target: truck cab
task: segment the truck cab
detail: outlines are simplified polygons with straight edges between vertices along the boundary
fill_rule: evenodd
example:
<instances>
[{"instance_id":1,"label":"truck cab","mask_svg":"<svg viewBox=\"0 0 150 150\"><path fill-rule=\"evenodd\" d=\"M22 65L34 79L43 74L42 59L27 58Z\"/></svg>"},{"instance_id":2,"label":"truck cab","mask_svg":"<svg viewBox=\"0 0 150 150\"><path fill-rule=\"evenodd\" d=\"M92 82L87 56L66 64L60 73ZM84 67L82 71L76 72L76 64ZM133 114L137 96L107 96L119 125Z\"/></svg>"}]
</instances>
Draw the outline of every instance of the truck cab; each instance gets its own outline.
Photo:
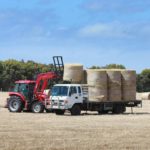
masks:
<instances>
[{"instance_id":1,"label":"truck cab","mask_svg":"<svg viewBox=\"0 0 150 150\"><path fill-rule=\"evenodd\" d=\"M53 109L54 110L56 114L64 114L65 110L69 110L70 111L72 115L79 115L81 111L82 103L83 105L83 100L84 100L86 96L83 93L83 89L81 85L79 84L57 84L52 88L51 93L50 99L51 101L51 109Z\"/></svg>"}]
</instances>

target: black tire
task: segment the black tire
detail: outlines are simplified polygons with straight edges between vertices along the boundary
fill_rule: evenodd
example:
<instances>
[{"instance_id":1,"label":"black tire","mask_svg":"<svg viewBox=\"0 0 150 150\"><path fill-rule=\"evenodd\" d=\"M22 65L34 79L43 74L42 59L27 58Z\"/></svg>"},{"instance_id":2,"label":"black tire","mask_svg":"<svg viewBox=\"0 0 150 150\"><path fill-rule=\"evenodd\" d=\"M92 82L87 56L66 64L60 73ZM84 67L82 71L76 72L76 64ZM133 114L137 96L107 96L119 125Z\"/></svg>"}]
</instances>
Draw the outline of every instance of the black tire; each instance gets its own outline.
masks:
<instances>
[{"instance_id":1,"label":"black tire","mask_svg":"<svg viewBox=\"0 0 150 150\"><path fill-rule=\"evenodd\" d=\"M21 97L14 96L10 97L10 98L8 102L8 110L11 112L21 112L23 109L23 103L20 98Z\"/></svg>"},{"instance_id":2,"label":"black tire","mask_svg":"<svg viewBox=\"0 0 150 150\"><path fill-rule=\"evenodd\" d=\"M124 106L122 106L122 112L121 113L127 112L126 111L126 107Z\"/></svg>"},{"instance_id":3,"label":"black tire","mask_svg":"<svg viewBox=\"0 0 150 150\"><path fill-rule=\"evenodd\" d=\"M113 110L113 113L116 114L121 114L125 112L126 110L125 106L121 105L116 105Z\"/></svg>"},{"instance_id":4,"label":"black tire","mask_svg":"<svg viewBox=\"0 0 150 150\"><path fill-rule=\"evenodd\" d=\"M38 102L34 102L31 107L32 112L35 113L43 113L44 111L44 106L41 102L37 101Z\"/></svg>"},{"instance_id":5,"label":"black tire","mask_svg":"<svg viewBox=\"0 0 150 150\"><path fill-rule=\"evenodd\" d=\"M64 115L65 111L66 110L55 110L55 114L58 115Z\"/></svg>"},{"instance_id":6,"label":"black tire","mask_svg":"<svg viewBox=\"0 0 150 150\"><path fill-rule=\"evenodd\" d=\"M81 109L79 105L74 105L71 110L71 115L72 115L76 116L81 114Z\"/></svg>"},{"instance_id":7,"label":"black tire","mask_svg":"<svg viewBox=\"0 0 150 150\"><path fill-rule=\"evenodd\" d=\"M55 110L49 109L45 109L46 113L53 113L54 111Z\"/></svg>"},{"instance_id":8,"label":"black tire","mask_svg":"<svg viewBox=\"0 0 150 150\"><path fill-rule=\"evenodd\" d=\"M102 110L97 112L99 113L97 114L108 114L109 111L107 110Z\"/></svg>"}]
</instances>

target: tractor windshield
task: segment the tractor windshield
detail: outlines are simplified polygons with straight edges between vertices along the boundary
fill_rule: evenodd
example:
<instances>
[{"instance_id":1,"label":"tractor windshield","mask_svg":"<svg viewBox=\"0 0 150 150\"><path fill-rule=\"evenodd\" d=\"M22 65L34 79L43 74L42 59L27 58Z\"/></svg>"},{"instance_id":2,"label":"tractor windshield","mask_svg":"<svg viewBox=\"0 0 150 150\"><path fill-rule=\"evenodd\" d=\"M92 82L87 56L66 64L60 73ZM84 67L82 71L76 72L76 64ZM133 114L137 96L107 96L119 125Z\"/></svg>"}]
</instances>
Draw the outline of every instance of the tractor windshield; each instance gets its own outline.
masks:
<instances>
[{"instance_id":1,"label":"tractor windshield","mask_svg":"<svg viewBox=\"0 0 150 150\"><path fill-rule=\"evenodd\" d=\"M17 83L17 85L16 83L11 91L14 92L19 92L19 83Z\"/></svg>"},{"instance_id":2,"label":"tractor windshield","mask_svg":"<svg viewBox=\"0 0 150 150\"><path fill-rule=\"evenodd\" d=\"M28 89L28 84L22 83L16 83L12 91L15 92L22 92L24 90Z\"/></svg>"},{"instance_id":3,"label":"tractor windshield","mask_svg":"<svg viewBox=\"0 0 150 150\"><path fill-rule=\"evenodd\" d=\"M68 95L68 91L69 87L67 86L55 86L52 88L51 95L54 96L67 96Z\"/></svg>"}]
</instances>

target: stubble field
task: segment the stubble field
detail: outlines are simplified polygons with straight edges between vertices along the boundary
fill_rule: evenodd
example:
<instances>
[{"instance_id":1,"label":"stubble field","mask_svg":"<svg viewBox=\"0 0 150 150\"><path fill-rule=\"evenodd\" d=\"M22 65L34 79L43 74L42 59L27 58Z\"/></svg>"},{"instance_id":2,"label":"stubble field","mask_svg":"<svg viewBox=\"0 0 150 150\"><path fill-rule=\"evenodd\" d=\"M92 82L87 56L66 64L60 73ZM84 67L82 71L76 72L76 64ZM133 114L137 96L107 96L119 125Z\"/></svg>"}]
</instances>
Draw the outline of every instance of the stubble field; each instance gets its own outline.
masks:
<instances>
[{"instance_id":1,"label":"stubble field","mask_svg":"<svg viewBox=\"0 0 150 150\"><path fill-rule=\"evenodd\" d=\"M64 116L57 116L51 113L36 114L28 113L11 113L6 109L1 107L5 104L5 100L7 96L7 93L2 93L1 91L0 96L0 150L63 150L101 150L99 149L108 150L110 149L115 150L125 149L142 150L150 150L150 101L143 101L143 108L133 108L134 112L132 115L129 108L126 113L122 115L113 115L109 114L105 115L98 115L97 112L85 114L85 112L80 116L74 117L69 114L65 114Z\"/></svg>"}]
</instances>

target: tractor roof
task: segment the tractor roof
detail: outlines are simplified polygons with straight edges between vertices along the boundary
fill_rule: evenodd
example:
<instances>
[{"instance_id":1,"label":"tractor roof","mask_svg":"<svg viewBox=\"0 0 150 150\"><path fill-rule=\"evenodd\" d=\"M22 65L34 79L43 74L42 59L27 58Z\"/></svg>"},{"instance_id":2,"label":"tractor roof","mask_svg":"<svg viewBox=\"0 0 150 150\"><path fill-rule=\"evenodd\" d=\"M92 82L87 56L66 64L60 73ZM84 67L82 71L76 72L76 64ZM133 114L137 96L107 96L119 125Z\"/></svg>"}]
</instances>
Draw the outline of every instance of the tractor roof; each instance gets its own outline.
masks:
<instances>
[{"instance_id":1,"label":"tractor roof","mask_svg":"<svg viewBox=\"0 0 150 150\"><path fill-rule=\"evenodd\" d=\"M36 81L32 80L19 80L14 83L24 83L25 84L36 83Z\"/></svg>"}]
</instances>

